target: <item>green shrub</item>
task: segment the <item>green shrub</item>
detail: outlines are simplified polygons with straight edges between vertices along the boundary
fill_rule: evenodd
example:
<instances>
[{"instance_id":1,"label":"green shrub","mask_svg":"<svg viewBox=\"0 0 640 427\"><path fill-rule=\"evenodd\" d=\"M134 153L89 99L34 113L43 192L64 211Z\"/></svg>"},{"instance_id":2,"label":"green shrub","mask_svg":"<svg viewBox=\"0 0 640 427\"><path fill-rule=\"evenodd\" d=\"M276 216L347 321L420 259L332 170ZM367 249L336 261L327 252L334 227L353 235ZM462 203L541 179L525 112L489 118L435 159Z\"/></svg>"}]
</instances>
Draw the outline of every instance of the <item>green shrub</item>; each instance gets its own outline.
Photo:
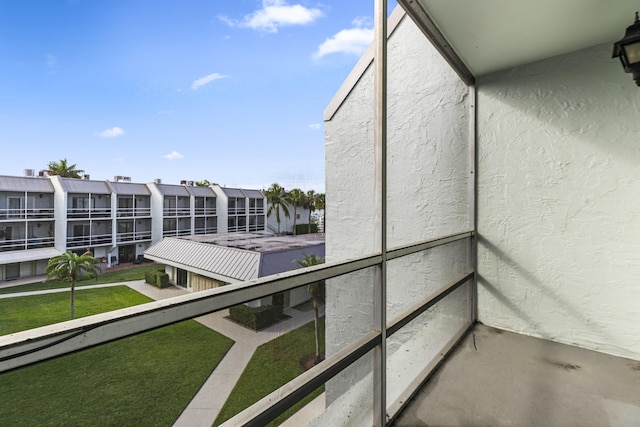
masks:
<instances>
[{"instance_id":1,"label":"green shrub","mask_svg":"<svg viewBox=\"0 0 640 427\"><path fill-rule=\"evenodd\" d=\"M274 316L278 319L283 317L284 303L284 293L280 292L281 293L274 294L272 297L272 302L274 310Z\"/></svg>"},{"instance_id":2,"label":"green shrub","mask_svg":"<svg viewBox=\"0 0 640 427\"><path fill-rule=\"evenodd\" d=\"M169 275L162 270L152 270L145 273L145 282L149 284L157 287L162 288L169 286Z\"/></svg>"},{"instance_id":3,"label":"green shrub","mask_svg":"<svg viewBox=\"0 0 640 427\"><path fill-rule=\"evenodd\" d=\"M155 285L160 288L164 288L169 286L170 283L169 279L169 275L164 272L160 271L156 273L156 281Z\"/></svg>"},{"instance_id":4,"label":"green shrub","mask_svg":"<svg viewBox=\"0 0 640 427\"><path fill-rule=\"evenodd\" d=\"M229 307L230 318L234 321L255 330L259 330L271 325L276 322L276 318L274 306L270 305L255 307L250 307L243 304Z\"/></svg>"},{"instance_id":5,"label":"green shrub","mask_svg":"<svg viewBox=\"0 0 640 427\"><path fill-rule=\"evenodd\" d=\"M304 234L308 234L309 226L308 224L296 224L296 234L299 235ZM311 223L311 233L317 233L318 231L318 225L315 223Z\"/></svg>"}]
</instances>

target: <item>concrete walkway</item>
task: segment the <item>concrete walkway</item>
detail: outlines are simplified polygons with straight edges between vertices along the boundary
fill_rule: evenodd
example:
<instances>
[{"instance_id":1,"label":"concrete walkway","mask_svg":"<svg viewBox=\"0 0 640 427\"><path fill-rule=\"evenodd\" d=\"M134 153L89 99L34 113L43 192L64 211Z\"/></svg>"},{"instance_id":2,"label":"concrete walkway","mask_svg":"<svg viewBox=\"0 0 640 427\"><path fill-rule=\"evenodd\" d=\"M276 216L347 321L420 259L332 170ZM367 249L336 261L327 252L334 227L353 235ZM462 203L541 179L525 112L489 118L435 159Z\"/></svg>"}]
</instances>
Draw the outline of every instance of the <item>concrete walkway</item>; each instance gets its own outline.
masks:
<instances>
[{"instance_id":1,"label":"concrete walkway","mask_svg":"<svg viewBox=\"0 0 640 427\"><path fill-rule=\"evenodd\" d=\"M210 427L216 418L254 353L257 347L305 324L313 321L314 315L313 310L304 311L289 308L284 311L290 318L270 327L260 331L254 331L227 320L228 309L196 318L194 320L236 341L197 393L174 424L174 427ZM134 281L76 287L76 291L90 289L125 285L150 298L156 300L164 299L186 294L189 291L176 287L170 287L161 289L147 284L142 280ZM7 298L61 292L68 292L71 288L60 288L51 290L32 291L0 295L0 298ZM302 414L308 418L314 414ZM321 404L322 408L318 412L322 412L325 405ZM322 306L321 315L324 315L324 311Z\"/></svg>"}]
</instances>

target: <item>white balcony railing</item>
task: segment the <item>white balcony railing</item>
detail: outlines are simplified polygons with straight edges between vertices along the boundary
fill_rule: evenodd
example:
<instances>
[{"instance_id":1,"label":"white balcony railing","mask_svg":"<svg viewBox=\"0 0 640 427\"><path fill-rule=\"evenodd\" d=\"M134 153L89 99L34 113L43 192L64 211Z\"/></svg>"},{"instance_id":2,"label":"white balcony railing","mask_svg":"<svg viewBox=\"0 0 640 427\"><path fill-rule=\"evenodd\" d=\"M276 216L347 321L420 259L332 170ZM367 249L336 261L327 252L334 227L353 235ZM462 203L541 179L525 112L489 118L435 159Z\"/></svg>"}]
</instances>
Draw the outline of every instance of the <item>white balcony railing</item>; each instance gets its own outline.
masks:
<instances>
[{"instance_id":1,"label":"white balcony railing","mask_svg":"<svg viewBox=\"0 0 640 427\"><path fill-rule=\"evenodd\" d=\"M252 301L328 279L383 266L384 259L390 261L465 239L469 241L466 252L471 253L474 232L464 232L387 251L385 259L379 254L346 261L323 264L301 270L291 271L243 283L232 284L217 288L153 302L128 308L0 337L0 373L63 355L225 309L231 306ZM458 309L472 312L475 302L474 271L459 274L452 282L442 284L433 292L417 300L407 309L388 321L384 333L378 330L370 330L322 362L227 421L224 425L248 425L263 426L375 349L385 347L388 338L406 327L420 316L455 292L466 291L471 303ZM414 373L415 379L398 398L383 408L371 404L371 409L356 408L370 413L372 419L384 418L385 413L392 418L411 397L415 390L466 334L473 325L473 314L467 313L464 322L455 328L438 350L432 360L428 360L424 369ZM386 382L386 373L378 363L374 363L372 375L378 381ZM374 311L387 310L386 305L372 306ZM322 415L331 416L331 406ZM452 266L448 263L442 269L450 270Z\"/></svg>"},{"instance_id":2,"label":"white balcony railing","mask_svg":"<svg viewBox=\"0 0 640 427\"><path fill-rule=\"evenodd\" d=\"M112 244L112 236L110 232L106 234L95 234L83 236L67 236L67 247L86 247L103 245Z\"/></svg>"}]
</instances>

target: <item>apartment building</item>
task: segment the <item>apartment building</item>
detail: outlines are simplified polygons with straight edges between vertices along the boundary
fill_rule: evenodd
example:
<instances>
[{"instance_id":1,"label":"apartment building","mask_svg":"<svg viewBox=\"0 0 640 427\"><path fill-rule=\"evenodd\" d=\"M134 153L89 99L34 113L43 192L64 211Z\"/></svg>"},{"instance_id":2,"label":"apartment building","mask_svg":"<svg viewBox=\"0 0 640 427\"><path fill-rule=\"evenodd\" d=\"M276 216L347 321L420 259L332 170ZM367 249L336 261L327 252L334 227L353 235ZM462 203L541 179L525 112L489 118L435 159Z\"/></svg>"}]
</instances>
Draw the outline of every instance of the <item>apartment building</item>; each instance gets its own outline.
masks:
<instances>
[{"instance_id":1,"label":"apartment building","mask_svg":"<svg viewBox=\"0 0 640 427\"><path fill-rule=\"evenodd\" d=\"M263 425L324 383L327 397L312 425L387 425L413 405L427 412L448 409L449 419L432 423L427 416L407 425L635 425L640 408L636 392L599 397L597 387L564 389L578 378L598 378L596 363L587 368L548 349L568 344L609 360L624 358L624 377L636 380L640 358L640 294L638 290L640 226L637 197L640 191L638 89L611 54L614 41L621 37L637 9L632 2L577 1L509 2L398 0L399 7L387 21L376 21L376 42L363 57L325 111L327 175L327 264L313 269L179 297L136 314L136 323L129 312L112 313L109 324L77 324L72 331L77 343L52 346L50 341L71 328L7 339L0 353L6 355L5 370L137 333L322 280L327 280L327 360L246 410L226 425ZM498 366L508 381L496 388L497 377L483 378L483 369L460 368L460 375L479 385L474 396L463 398L463 389L441 401L434 394L421 401L411 399L462 340L478 356L485 348L472 332L478 321L495 328L493 334L540 338L536 350L520 356L526 362L541 360L546 364L531 381L517 381L518 369ZM482 418L487 398L497 410L492 418ZM550 370L556 382L541 384L543 370ZM609 370L600 383L620 383ZM23 353L13 358L17 346Z\"/></svg>"},{"instance_id":2,"label":"apartment building","mask_svg":"<svg viewBox=\"0 0 640 427\"><path fill-rule=\"evenodd\" d=\"M200 187L186 181L179 185L163 184L160 180L150 183L134 183L127 177L115 177L114 181L64 178L57 176L35 176L29 169L23 177L0 176L0 281L43 274L49 259L66 251L83 252L89 250L109 266L122 262L131 262L141 257L145 250L165 237L186 236L232 232L265 231L265 197L258 190L230 189L218 186Z\"/></svg>"}]
</instances>

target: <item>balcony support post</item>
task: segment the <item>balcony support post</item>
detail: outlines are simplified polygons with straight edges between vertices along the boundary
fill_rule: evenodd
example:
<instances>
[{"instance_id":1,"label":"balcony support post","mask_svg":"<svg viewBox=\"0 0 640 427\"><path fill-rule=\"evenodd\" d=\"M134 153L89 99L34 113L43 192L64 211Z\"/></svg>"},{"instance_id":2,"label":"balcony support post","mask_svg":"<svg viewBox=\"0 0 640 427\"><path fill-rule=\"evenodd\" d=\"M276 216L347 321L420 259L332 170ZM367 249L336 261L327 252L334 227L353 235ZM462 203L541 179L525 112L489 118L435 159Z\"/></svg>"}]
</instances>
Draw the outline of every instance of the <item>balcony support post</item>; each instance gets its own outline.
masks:
<instances>
[{"instance_id":1,"label":"balcony support post","mask_svg":"<svg viewBox=\"0 0 640 427\"><path fill-rule=\"evenodd\" d=\"M374 351L373 376L374 397L373 408L373 425L379 427L386 425L386 285L387 237L386 229L387 217L387 33L387 0L374 0L374 42L375 46L374 61L375 82L374 87L374 196L374 248L381 253L381 262L376 268L375 273L374 296L374 329L380 331L381 341Z\"/></svg>"}]
</instances>

